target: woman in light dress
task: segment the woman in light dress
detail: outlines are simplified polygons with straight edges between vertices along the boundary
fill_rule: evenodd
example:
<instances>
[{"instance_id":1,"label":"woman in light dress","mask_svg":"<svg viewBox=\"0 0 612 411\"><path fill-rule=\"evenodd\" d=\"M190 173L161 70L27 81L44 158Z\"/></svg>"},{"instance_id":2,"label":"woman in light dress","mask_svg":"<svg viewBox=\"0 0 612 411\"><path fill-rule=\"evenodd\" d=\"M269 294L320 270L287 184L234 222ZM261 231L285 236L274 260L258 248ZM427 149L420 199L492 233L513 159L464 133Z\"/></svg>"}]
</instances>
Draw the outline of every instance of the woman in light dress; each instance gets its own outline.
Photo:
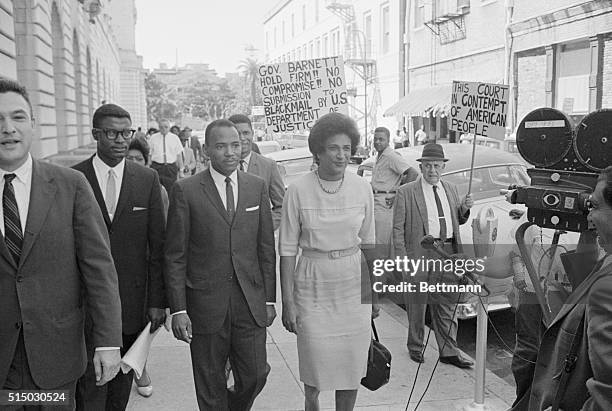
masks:
<instances>
[{"instance_id":1,"label":"woman in light dress","mask_svg":"<svg viewBox=\"0 0 612 411\"><path fill-rule=\"evenodd\" d=\"M318 168L302 177L288 188L284 200L279 242L283 312L282 318L285 329L297 335L300 378L305 387L305 410L319 410L318 396L320 391L335 390L336 410L353 410L360 381L365 376L371 336L370 324L373 306L362 295L370 290L370 278L361 249L369 249L375 242L374 225L373 196L369 182L346 170L351 154L355 152L359 139L359 133L354 121L340 113L330 113L320 118L311 129L308 141L310 150L318 164Z\"/></svg>"}]
</instances>

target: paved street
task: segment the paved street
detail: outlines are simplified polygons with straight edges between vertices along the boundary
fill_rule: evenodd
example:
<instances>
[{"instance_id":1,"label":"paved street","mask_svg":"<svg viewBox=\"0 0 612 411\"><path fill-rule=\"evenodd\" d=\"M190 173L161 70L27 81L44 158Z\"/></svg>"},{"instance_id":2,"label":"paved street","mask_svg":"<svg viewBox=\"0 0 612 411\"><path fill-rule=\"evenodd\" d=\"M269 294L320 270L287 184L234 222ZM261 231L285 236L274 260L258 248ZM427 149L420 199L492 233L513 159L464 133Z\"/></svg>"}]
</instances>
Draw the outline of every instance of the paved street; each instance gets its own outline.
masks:
<instances>
[{"instance_id":1,"label":"paved street","mask_svg":"<svg viewBox=\"0 0 612 411\"><path fill-rule=\"evenodd\" d=\"M149 366L155 393L148 399L139 396L134 387L128 409L129 411L168 410L184 411L197 409L190 363L190 355L187 345L174 339L170 333L162 331L156 339L150 355ZM404 410L417 367L409 358L405 348L406 332L405 312L393 305L385 305L377 324L381 340L393 355L391 382L374 393L360 388L356 410ZM272 368L267 384L255 403L253 410L303 410L303 392L298 373L297 349L294 335L287 333L278 317L268 332L268 361ZM460 409L472 402L474 389L474 370L465 371L445 364L439 364L427 393L418 409L438 411ZM491 410L506 410L514 397L514 387L487 370L486 378L487 404ZM432 337L425 355L426 360L419 372L419 378L409 410L413 410L426 385L437 357L437 349ZM323 392L320 397L322 409L334 409L333 392Z\"/></svg>"}]
</instances>

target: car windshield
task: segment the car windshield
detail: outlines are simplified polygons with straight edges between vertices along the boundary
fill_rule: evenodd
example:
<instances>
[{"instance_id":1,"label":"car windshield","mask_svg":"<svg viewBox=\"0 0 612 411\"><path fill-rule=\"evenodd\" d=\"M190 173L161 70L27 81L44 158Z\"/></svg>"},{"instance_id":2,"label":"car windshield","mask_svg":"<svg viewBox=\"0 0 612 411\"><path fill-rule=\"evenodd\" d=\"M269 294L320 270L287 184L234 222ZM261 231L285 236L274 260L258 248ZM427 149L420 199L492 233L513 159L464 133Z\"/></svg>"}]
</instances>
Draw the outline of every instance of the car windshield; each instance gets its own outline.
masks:
<instances>
[{"instance_id":1,"label":"car windshield","mask_svg":"<svg viewBox=\"0 0 612 411\"><path fill-rule=\"evenodd\" d=\"M500 189L508 189L508 186L513 184L522 185L530 185L530 180L524 167L516 165L502 165L498 166L485 167L474 169L472 183L471 191L475 200L500 196ZM468 193L470 172L469 169L443 175L443 180L456 185L460 197L464 196Z\"/></svg>"}]
</instances>

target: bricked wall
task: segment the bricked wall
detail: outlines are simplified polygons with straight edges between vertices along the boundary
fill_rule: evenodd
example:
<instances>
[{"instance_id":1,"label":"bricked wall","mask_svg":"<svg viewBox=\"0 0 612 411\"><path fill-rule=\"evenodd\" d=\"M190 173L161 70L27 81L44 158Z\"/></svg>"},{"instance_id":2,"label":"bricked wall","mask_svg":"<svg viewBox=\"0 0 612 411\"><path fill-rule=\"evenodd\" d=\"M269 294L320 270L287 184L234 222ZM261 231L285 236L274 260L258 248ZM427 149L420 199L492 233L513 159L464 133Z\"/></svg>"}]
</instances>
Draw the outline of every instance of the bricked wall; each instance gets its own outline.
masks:
<instances>
[{"instance_id":1,"label":"bricked wall","mask_svg":"<svg viewBox=\"0 0 612 411\"><path fill-rule=\"evenodd\" d=\"M545 94L546 60L546 55L538 55L518 57L518 89L517 94L518 98L517 107L517 126L525 115L534 109L545 106L546 105Z\"/></svg>"},{"instance_id":2,"label":"bricked wall","mask_svg":"<svg viewBox=\"0 0 612 411\"><path fill-rule=\"evenodd\" d=\"M612 108L612 32L604 38L603 47L603 62L602 67L603 71L602 94L602 108Z\"/></svg>"}]
</instances>

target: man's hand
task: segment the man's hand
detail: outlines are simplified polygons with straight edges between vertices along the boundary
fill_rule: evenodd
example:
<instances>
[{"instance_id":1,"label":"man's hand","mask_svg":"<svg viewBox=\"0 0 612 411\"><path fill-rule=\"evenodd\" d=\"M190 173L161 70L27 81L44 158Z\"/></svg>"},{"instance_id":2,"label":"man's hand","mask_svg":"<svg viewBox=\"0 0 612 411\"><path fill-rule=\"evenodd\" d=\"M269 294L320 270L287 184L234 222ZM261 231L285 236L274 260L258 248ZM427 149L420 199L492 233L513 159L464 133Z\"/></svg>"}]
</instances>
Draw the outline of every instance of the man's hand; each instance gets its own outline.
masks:
<instances>
[{"instance_id":1,"label":"man's hand","mask_svg":"<svg viewBox=\"0 0 612 411\"><path fill-rule=\"evenodd\" d=\"M380 314L380 305L378 304L372 304L372 311L371 318L373 319L377 318Z\"/></svg>"},{"instance_id":2,"label":"man's hand","mask_svg":"<svg viewBox=\"0 0 612 411\"><path fill-rule=\"evenodd\" d=\"M173 315L172 320L172 327L173 333L176 338L189 344L192 338L192 327L190 319L187 313L181 313Z\"/></svg>"},{"instance_id":3,"label":"man's hand","mask_svg":"<svg viewBox=\"0 0 612 411\"><path fill-rule=\"evenodd\" d=\"M97 386L102 386L114 378L119 371L121 358L120 351L119 349L114 349L112 350L101 350L95 351L93 359Z\"/></svg>"},{"instance_id":4,"label":"man's hand","mask_svg":"<svg viewBox=\"0 0 612 411\"><path fill-rule=\"evenodd\" d=\"M295 307L294 303L283 303L282 316L282 321L284 326L288 331L292 333L297 334L297 311Z\"/></svg>"},{"instance_id":5,"label":"man's hand","mask_svg":"<svg viewBox=\"0 0 612 411\"><path fill-rule=\"evenodd\" d=\"M472 208L472 207L474 204L474 202L472 198L472 194L470 193L471 194L467 194L462 203L463 206L468 209Z\"/></svg>"},{"instance_id":6,"label":"man's hand","mask_svg":"<svg viewBox=\"0 0 612 411\"><path fill-rule=\"evenodd\" d=\"M166 317L165 310L159 308L149 307L147 313L147 320L151 322L150 333L154 333L158 328L164 324Z\"/></svg>"},{"instance_id":7,"label":"man's hand","mask_svg":"<svg viewBox=\"0 0 612 411\"><path fill-rule=\"evenodd\" d=\"M267 316L267 320L266 327L267 327L271 326L273 322L277 315L274 305L268 304L270 305L266 305Z\"/></svg>"}]
</instances>

